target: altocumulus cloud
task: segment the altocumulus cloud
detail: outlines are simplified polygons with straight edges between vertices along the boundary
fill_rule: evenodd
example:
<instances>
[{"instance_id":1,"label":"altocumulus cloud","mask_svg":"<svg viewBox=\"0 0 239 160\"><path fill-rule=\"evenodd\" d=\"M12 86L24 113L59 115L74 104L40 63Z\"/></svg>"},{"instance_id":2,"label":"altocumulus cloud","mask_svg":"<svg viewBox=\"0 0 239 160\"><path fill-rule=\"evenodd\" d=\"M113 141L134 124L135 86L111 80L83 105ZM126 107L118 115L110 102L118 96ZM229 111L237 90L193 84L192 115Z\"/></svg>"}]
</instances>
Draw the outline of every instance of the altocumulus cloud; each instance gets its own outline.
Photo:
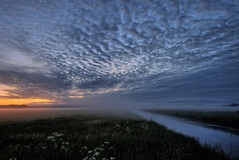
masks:
<instances>
[{"instance_id":1,"label":"altocumulus cloud","mask_svg":"<svg viewBox=\"0 0 239 160\"><path fill-rule=\"evenodd\" d=\"M208 1L191 1L185 0L173 1L133 0L129 1L119 0L82 0L76 1L70 0L37 1L33 0L0 0L0 83L19 87L14 94L23 97L39 96L65 100L70 103L67 97L76 97L103 95L127 96L137 100L149 101L162 98L173 97L188 97L237 98L239 94L239 1L228 0Z\"/></svg>"}]
</instances>

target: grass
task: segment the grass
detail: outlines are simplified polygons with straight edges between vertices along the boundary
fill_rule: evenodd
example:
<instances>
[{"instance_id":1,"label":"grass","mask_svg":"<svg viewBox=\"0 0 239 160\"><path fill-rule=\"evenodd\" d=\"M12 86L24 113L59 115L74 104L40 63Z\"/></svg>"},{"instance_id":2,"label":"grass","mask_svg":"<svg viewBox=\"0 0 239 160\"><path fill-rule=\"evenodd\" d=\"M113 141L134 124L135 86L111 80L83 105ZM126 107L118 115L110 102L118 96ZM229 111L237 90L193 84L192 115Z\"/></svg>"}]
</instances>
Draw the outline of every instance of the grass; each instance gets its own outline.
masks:
<instances>
[{"instance_id":1,"label":"grass","mask_svg":"<svg viewBox=\"0 0 239 160\"><path fill-rule=\"evenodd\" d=\"M177 110L149 110L149 112L157 113L166 115L173 116L181 118L198 122L201 122L209 124L218 125L223 127L227 127L235 129L239 129L239 112L225 111L213 111L209 112L199 111L195 111Z\"/></svg>"},{"instance_id":2,"label":"grass","mask_svg":"<svg viewBox=\"0 0 239 160\"><path fill-rule=\"evenodd\" d=\"M229 159L229 156L223 153L222 151L213 149L207 146L203 147L194 139L168 130L164 127L160 126L153 122L139 120L119 119L107 117L91 116L83 115L79 116L29 121L13 122L0 122L0 160L14 160L14 158L18 160L64 160L121 160L206 160L220 160Z\"/></svg>"}]
</instances>

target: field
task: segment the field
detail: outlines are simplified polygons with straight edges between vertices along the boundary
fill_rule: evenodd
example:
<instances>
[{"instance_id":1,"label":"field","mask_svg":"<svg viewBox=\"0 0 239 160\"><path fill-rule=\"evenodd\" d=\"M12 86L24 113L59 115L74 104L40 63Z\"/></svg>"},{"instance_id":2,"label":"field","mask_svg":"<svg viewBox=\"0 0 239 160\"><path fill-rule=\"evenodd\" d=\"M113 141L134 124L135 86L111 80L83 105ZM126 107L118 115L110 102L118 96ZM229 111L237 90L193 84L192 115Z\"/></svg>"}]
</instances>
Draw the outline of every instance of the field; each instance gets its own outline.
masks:
<instances>
[{"instance_id":1,"label":"field","mask_svg":"<svg viewBox=\"0 0 239 160\"><path fill-rule=\"evenodd\" d=\"M229 128L238 129L239 129L239 112L225 111L212 111L208 112L204 111L197 111L179 110L146 110L149 112L162 114L176 117L194 121L210 124L216 125Z\"/></svg>"},{"instance_id":2,"label":"field","mask_svg":"<svg viewBox=\"0 0 239 160\"><path fill-rule=\"evenodd\" d=\"M207 146L202 147L194 138L187 137L169 130L152 122L134 119L122 119L103 116L79 115L81 116L71 116L59 118L45 119L40 120L3 122L0 123L0 160L41 160L45 159L50 160L115 160L173 160L220 160L229 159L229 156L224 154L220 149L213 149Z\"/></svg>"}]
</instances>

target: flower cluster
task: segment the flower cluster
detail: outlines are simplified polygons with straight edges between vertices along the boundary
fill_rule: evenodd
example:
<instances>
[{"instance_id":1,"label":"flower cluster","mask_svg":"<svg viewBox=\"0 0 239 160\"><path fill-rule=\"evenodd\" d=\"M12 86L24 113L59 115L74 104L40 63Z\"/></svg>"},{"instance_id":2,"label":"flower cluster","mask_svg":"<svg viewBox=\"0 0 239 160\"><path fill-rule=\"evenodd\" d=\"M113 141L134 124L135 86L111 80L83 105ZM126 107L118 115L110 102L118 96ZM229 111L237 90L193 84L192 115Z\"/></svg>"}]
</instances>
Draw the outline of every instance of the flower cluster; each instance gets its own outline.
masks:
<instances>
[{"instance_id":1,"label":"flower cluster","mask_svg":"<svg viewBox=\"0 0 239 160\"><path fill-rule=\"evenodd\" d=\"M39 145L44 151L47 147L46 143L39 143Z\"/></svg>"},{"instance_id":2,"label":"flower cluster","mask_svg":"<svg viewBox=\"0 0 239 160\"><path fill-rule=\"evenodd\" d=\"M57 132L53 132L52 135L47 137L47 139L53 142L57 141L55 140L57 139L61 139L59 140L63 139L58 137L62 137L64 135Z\"/></svg>"},{"instance_id":3,"label":"flower cluster","mask_svg":"<svg viewBox=\"0 0 239 160\"><path fill-rule=\"evenodd\" d=\"M121 126L118 124L115 125L116 128L120 128Z\"/></svg>"},{"instance_id":4,"label":"flower cluster","mask_svg":"<svg viewBox=\"0 0 239 160\"><path fill-rule=\"evenodd\" d=\"M125 127L127 128L125 129L127 133L133 132L132 131L129 127Z\"/></svg>"},{"instance_id":5,"label":"flower cluster","mask_svg":"<svg viewBox=\"0 0 239 160\"><path fill-rule=\"evenodd\" d=\"M117 124L115 124L114 128L116 128L116 130L120 130L119 131L123 129L123 130L127 132L128 134L132 132L132 131L129 127L123 128L125 127L121 127L121 125Z\"/></svg>"},{"instance_id":6,"label":"flower cluster","mask_svg":"<svg viewBox=\"0 0 239 160\"><path fill-rule=\"evenodd\" d=\"M53 142L54 147L55 149L58 148L65 151L66 152L70 151L69 150L69 147L70 143L66 142L65 142L62 140L63 134L57 132L53 132L52 135L48 136L47 139L48 140L52 142ZM44 147L46 147L45 145Z\"/></svg>"},{"instance_id":7,"label":"flower cluster","mask_svg":"<svg viewBox=\"0 0 239 160\"><path fill-rule=\"evenodd\" d=\"M145 129L143 130L148 130L149 128L149 127L148 123L144 122L142 123L141 124L141 128Z\"/></svg>"},{"instance_id":8,"label":"flower cluster","mask_svg":"<svg viewBox=\"0 0 239 160\"><path fill-rule=\"evenodd\" d=\"M110 146L110 142L104 142L104 143L97 147L91 150L88 150L88 147L86 146L83 147L83 152L86 153L86 157L82 159L85 160L99 160L97 159L106 160L115 160L116 158L112 156L108 158L102 156L106 154L105 153L113 149L113 148L114 147Z\"/></svg>"}]
</instances>

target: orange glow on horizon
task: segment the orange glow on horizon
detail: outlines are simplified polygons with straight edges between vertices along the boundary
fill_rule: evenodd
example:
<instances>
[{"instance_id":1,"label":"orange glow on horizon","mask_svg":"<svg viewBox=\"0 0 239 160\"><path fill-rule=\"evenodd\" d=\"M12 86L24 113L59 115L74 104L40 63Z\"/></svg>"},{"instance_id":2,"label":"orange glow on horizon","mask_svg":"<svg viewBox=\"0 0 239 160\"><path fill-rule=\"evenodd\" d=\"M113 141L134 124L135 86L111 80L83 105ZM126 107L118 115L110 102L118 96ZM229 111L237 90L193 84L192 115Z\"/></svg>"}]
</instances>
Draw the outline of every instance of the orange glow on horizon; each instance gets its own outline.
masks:
<instances>
[{"instance_id":1,"label":"orange glow on horizon","mask_svg":"<svg viewBox=\"0 0 239 160\"><path fill-rule=\"evenodd\" d=\"M0 83L0 105L20 105L43 104L51 104L56 102L56 101L48 99L40 98L21 98L19 97L21 96L14 93L12 93L12 91L16 91L19 89L15 86L5 85ZM14 97L18 97L20 98L12 98Z\"/></svg>"},{"instance_id":2,"label":"orange glow on horizon","mask_svg":"<svg viewBox=\"0 0 239 160\"><path fill-rule=\"evenodd\" d=\"M0 98L0 105L22 105L37 104L51 104L55 102L54 100L44 99L39 98L35 98L23 99L25 98L18 99L2 98Z\"/></svg>"}]
</instances>

